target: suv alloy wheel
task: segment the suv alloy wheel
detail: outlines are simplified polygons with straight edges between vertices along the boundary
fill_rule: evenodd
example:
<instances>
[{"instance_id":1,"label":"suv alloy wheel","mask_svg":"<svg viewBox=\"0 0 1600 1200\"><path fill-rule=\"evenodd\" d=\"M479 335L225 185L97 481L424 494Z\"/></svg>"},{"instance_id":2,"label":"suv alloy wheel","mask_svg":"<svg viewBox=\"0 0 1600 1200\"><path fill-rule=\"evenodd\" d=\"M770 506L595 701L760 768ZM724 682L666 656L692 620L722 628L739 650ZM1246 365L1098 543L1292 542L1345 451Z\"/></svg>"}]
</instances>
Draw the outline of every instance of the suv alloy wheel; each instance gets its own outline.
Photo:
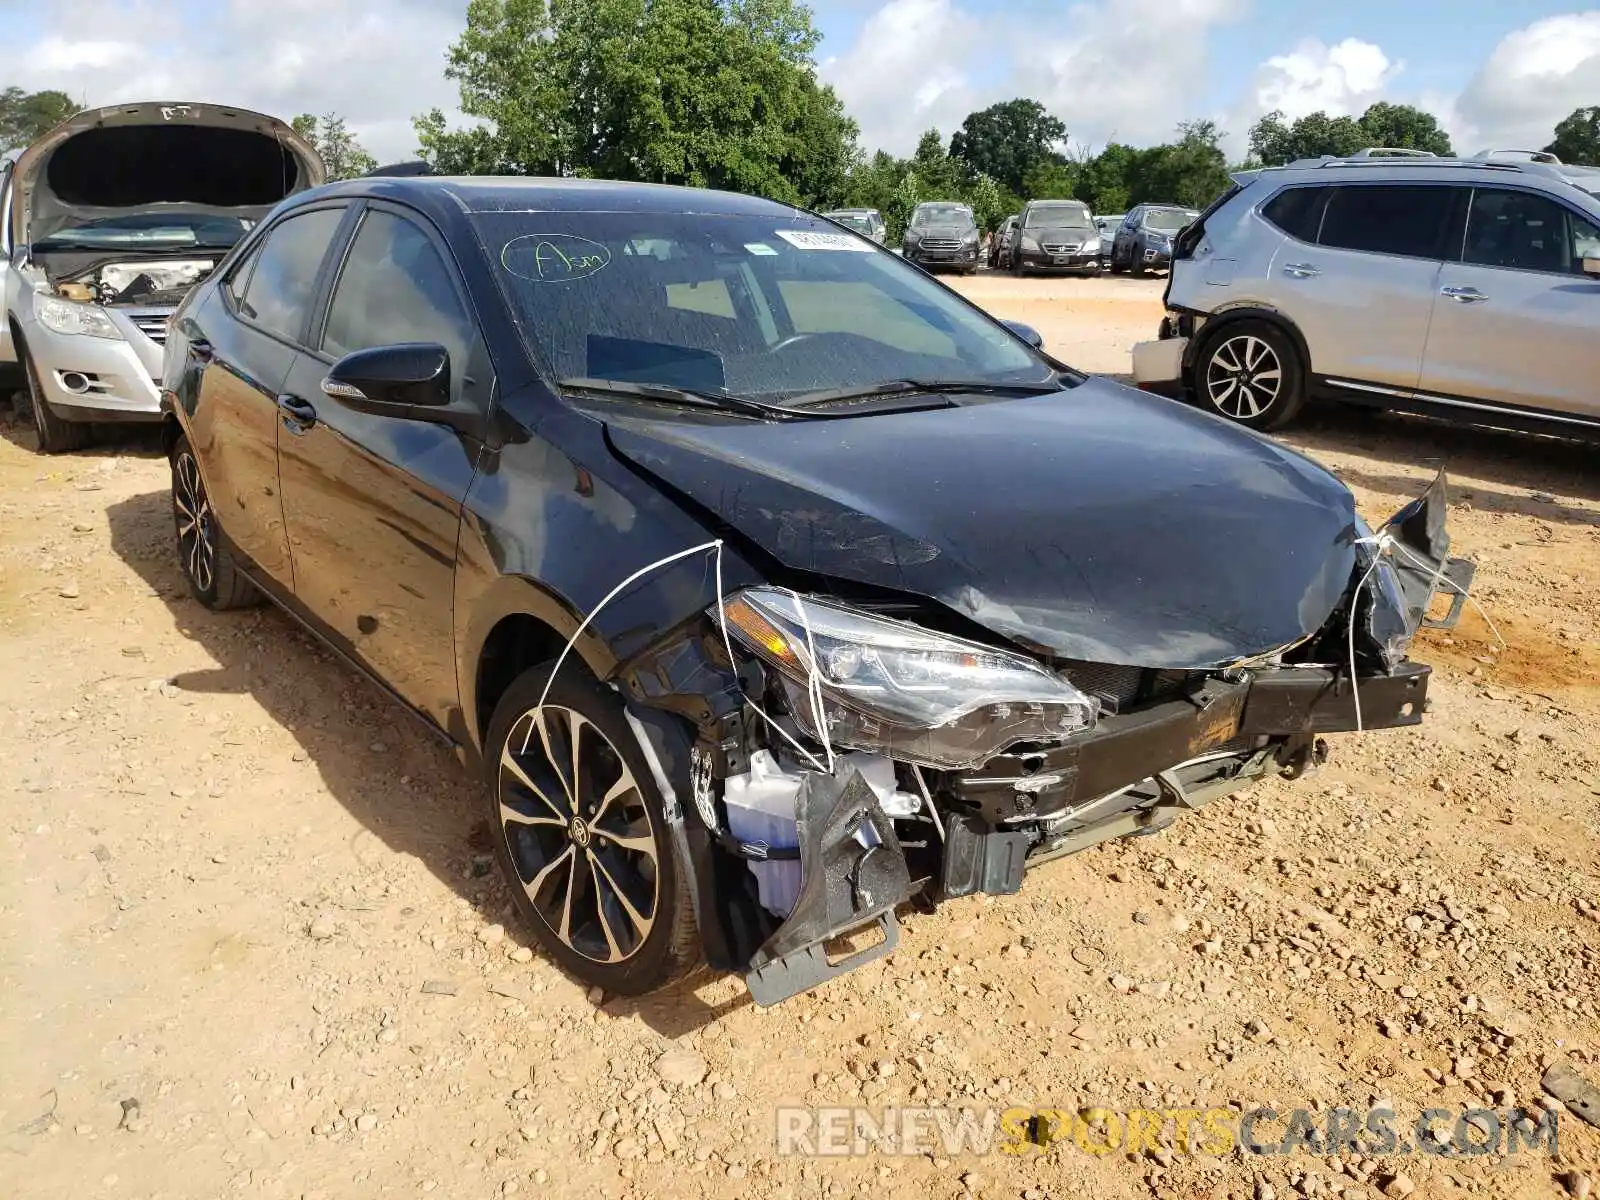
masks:
<instances>
[{"instance_id":1,"label":"suv alloy wheel","mask_svg":"<svg viewBox=\"0 0 1600 1200\"><path fill-rule=\"evenodd\" d=\"M496 708L485 747L485 779L495 854L525 927L567 974L611 993L635 995L655 989L696 962L698 941L691 903L655 782L616 695L596 684L574 655L565 661L541 704L550 667L534 667L515 680Z\"/></svg>"},{"instance_id":2,"label":"suv alloy wheel","mask_svg":"<svg viewBox=\"0 0 1600 1200\"><path fill-rule=\"evenodd\" d=\"M1243 320L1226 324L1207 340L1194 366L1194 393L1201 404L1215 414L1256 430L1275 429L1293 418L1304 404L1304 379L1298 355L1283 332L1263 321Z\"/></svg>"}]
</instances>

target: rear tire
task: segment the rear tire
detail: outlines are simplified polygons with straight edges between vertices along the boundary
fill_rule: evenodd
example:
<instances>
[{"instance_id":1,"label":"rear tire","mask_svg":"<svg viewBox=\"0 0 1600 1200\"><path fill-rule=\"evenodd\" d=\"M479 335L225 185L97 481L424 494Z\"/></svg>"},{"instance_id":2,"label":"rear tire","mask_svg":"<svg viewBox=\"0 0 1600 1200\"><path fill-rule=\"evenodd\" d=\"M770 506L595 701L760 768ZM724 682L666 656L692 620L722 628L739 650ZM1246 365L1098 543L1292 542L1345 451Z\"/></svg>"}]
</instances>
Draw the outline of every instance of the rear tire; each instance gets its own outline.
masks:
<instances>
[{"instance_id":1,"label":"rear tire","mask_svg":"<svg viewBox=\"0 0 1600 1200\"><path fill-rule=\"evenodd\" d=\"M185 436L179 436L170 453L174 526L180 569L195 599L214 612L251 606L261 601L261 594L237 566L234 554L217 522L194 454Z\"/></svg>"},{"instance_id":2,"label":"rear tire","mask_svg":"<svg viewBox=\"0 0 1600 1200\"><path fill-rule=\"evenodd\" d=\"M55 414L45 398L34 362L26 350L22 348L21 353L25 368L27 387L34 424L37 432L37 445L39 453L49 455L76 451L85 448L92 440L92 430L89 424L64 420Z\"/></svg>"},{"instance_id":3,"label":"rear tire","mask_svg":"<svg viewBox=\"0 0 1600 1200\"><path fill-rule=\"evenodd\" d=\"M1216 415L1258 431L1281 428L1299 414L1305 403L1305 373L1297 350L1289 336L1277 326L1264 321L1247 319L1229 323L1207 338L1195 360L1192 391L1198 403Z\"/></svg>"},{"instance_id":4,"label":"rear tire","mask_svg":"<svg viewBox=\"0 0 1600 1200\"><path fill-rule=\"evenodd\" d=\"M495 855L523 924L560 968L579 981L615 994L638 995L653 991L696 965L702 954L685 870L666 822L662 798L616 694L598 684L577 659L569 656L540 707L552 663L534 667L517 677L496 706L484 747L485 796Z\"/></svg>"}]
</instances>

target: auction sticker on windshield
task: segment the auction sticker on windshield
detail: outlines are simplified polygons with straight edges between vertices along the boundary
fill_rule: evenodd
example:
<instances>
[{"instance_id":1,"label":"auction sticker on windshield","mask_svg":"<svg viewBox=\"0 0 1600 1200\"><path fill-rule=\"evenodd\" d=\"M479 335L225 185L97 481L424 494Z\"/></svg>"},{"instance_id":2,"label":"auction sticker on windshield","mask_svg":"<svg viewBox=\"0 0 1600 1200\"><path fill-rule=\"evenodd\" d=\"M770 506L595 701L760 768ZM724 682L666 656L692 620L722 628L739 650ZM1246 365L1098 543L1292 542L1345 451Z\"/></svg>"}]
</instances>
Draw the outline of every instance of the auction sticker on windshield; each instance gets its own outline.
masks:
<instances>
[{"instance_id":1,"label":"auction sticker on windshield","mask_svg":"<svg viewBox=\"0 0 1600 1200\"><path fill-rule=\"evenodd\" d=\"M870 253L873 249L873 245L848 234L801 230L778 230L776 235L801 250L848 251Z\"/></svg>"}]
</instances>

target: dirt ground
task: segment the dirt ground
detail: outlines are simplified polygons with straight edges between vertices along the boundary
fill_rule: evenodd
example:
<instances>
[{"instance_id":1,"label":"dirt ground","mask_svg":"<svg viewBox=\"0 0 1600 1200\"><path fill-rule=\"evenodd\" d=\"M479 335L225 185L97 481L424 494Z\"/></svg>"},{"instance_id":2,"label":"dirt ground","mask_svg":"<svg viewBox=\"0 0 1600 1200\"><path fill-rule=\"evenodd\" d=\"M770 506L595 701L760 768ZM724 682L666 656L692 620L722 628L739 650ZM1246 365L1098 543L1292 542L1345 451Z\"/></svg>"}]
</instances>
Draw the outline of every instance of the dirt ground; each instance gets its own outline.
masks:
<instances>
[{"instance_id":1,"label":"dirt ground","mask_svg":"<svg viewBox=\"0 0 1600 1200\"><path fill-rule=\"evenodd\" d=\"M900 951L822 990L761 1011L733 979L704 978L640 1002L588 997L529 948L492 870L471 786L445 751L274 610L211 615L188 599L172 556L166 467L152 438L128 434L82 456L36 458L29 427L0 414L0 775L6 850L0 881L0 1197L489 1197L493 1196L1042 1197L1543 1196L1583 1192L1600 1169L1600 1137L1571 1114L1559 1116L1559 1156L1260 1157L1183 1152L895 1155L882 1143L844 1159L779 1155L774 1112L780 1105L1169 1108L1393 1104L1403 1128L1422 1109L1535 1104L1542 1067L1559 1059L1600 1080L1600 480L1594 448L1335 411L1316 415L1285 438L1340 473L1370 519L1388 515L1446 464L1454 482L1454 548L1479 560L1478 597L1506 644L1474 613L1452 635L1425 634L1416 655L1436 664L1433 711L1420 730L1339 737L1322 773L1222 801L1160 836L1111 845L1037 869L1018 897L964 900L907 920ZM1085 368L1116 373L1159 318L1161 280L1027 280L982 276L961 285L999 314L1036 324L1055 353Z\"/></svg>"}]
</instances>

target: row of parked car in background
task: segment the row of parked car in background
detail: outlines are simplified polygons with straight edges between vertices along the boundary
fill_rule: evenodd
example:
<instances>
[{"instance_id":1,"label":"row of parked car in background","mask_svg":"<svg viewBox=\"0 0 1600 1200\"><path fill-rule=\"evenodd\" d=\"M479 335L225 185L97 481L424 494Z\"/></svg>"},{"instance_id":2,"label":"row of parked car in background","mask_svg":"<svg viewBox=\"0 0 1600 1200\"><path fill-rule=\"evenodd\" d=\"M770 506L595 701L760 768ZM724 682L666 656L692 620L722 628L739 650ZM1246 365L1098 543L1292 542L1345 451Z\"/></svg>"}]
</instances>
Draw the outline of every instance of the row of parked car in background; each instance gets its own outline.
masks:
<instances>
[{"instance_id":1,"label":"row of parked car in background","mask_svg":"<svg viewBox=\"0 0 1600 1200\"><path fill-rule=\"evenodd\" d=\"M1140 204L1127 213L1095 216L1081 200L1036 200L1027 202L1020 213L1005 218L986 240L969 205L951 201L924 202L913 209L900 248L905 258L929 269L975 273L981 266L1023 274L1058 273L1097 274L1103 270L1139 275L1170 266L1172 241L1199 211L1171 204ZM887 225L876 209L849 209L825 213L825 217L884 245Z\"/></svg>"}]
</instances>

